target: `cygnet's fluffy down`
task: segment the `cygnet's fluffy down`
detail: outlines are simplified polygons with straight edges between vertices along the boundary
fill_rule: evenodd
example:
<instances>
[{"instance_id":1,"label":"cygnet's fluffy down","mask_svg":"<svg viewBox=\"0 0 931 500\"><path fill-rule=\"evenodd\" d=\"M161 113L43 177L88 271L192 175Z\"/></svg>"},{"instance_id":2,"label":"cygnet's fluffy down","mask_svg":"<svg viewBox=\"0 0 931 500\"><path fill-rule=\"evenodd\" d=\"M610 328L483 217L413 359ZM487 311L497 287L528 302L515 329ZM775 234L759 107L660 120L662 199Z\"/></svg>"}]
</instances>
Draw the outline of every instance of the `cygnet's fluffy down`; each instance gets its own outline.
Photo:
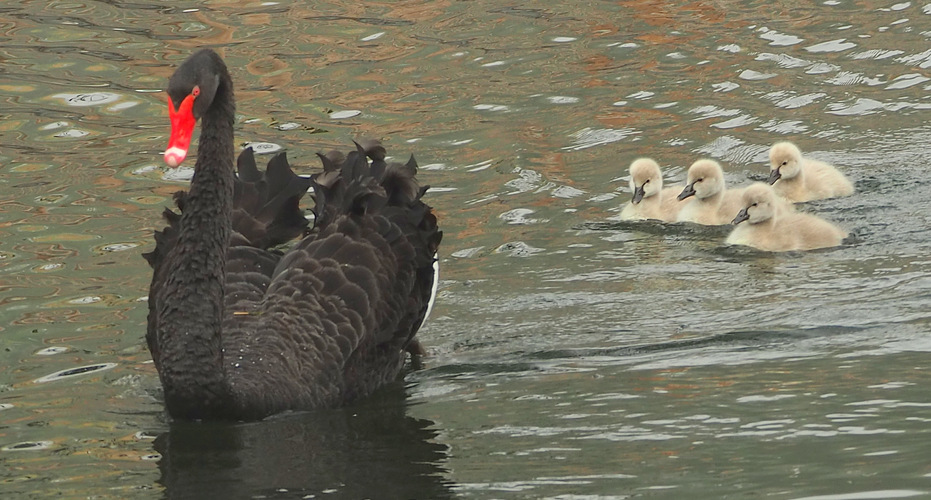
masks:
<instances>
[{"instance_id":1,"label":"cygnet's fluffy down","mask_svg":"<svg viewBox=\"0 0 931 500\"><path fill-rule=\"evenodd\" d=\"M831 223L813 215L788 210L784 202L779 200L773 188L766 183L755 183L745 189L742 198L742 207L732 222L737 225L727 238L726 243L732 245L744 245L767 251L775 252L809 250L839 246L848 233Z\"/></svg>"},{"instance_id":2,"label":"cygnet's fluffy down","mask_svg":"<svg viewBox=\"0 0 931 500\"><path fill-rule=\"evenodd\" d=\"M833 166L824 162L804 157L798 147L789 142L778 142L771 147L769 154L771 170L769 180L778 195L792 202L802 202L850 195L855 191L851 182L839 171Z\"/></svg>"},{"instance_id":3,"label":"cygnet's fluffy down","mask_svg":"<svg viewBox=\"0 0 931 500\"><path fill-rule=\"evenodd\" d=\"M730 223L734 215L741 207L741 196L743 189L726 189L723 171L720 165L715 161L708 159L702 159L693 163L688 170L687 184L678 196L679 200L693 199L684 202L677 216L677 222L692 222L705 225L724 225Z\"/></svg>"},{"instance_id":4,"label":"cygnet's fluffy down","mask_svg":"<svg viewBox=\"0 0 931 500\"><path fill-rule=\"evenodd\" d=\"M620 215L621 220L634 220L655 219L670 222L675 222L680 204L677 198L680 188L675 187L663 188L663 179L659 165L653 160L649 158L640 158L633 161L630 166L630 187L633 192L632 200L624 207Z\"/></svg>"}]
</instances>

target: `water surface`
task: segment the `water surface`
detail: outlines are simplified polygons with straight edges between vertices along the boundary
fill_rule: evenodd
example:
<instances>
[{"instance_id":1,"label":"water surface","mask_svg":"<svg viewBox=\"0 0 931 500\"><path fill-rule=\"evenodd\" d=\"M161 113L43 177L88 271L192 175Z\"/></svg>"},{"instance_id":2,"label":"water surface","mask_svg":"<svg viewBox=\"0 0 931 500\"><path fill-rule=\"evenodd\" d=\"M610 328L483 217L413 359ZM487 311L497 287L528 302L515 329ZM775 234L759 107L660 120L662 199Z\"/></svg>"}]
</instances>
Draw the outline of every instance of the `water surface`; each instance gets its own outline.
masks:
<instances>
[{"instance_id":1,"label":"water surface","mask_svg":"<svg viewBox=\"0 0 931 500\"><path fill-rule=\"evenodd\" d=\"M930 279L927 151L931 80L931 7L911 2L653 2L133 2L76 0L11 4L0 11L0 114L0 493L12 497L195 498L209 492L246 498L361 497L578 498L901 498L931 493L931 461L924 439L931 416L928 377ZM170 424L163 413L156 373L143 343L149 270L139 253L150 249L161 209L186 180L160 164L168 133L163 88L174 67L198 46L218 47L233 70L238 96L237 144L260 144L263 151L285 149L304 174L316 168L315 152L349 145L350 138L379 137L397 159L415 154L444 230L440 300L421 336L430 353L425 366L375 397L345 410L289 415L259 423L234 425ZM732 186L766 178L766 149L777 140L792 140L813 157L835 163L856 183L856 195L800 207L844 226L852 235L841 249L779 255L724 247L727 228L613 221L627 199L626 166L639 155L657 158L671 183L682 183L688 164L702 156L720 161Z\"/></svg>"}]
</instances>

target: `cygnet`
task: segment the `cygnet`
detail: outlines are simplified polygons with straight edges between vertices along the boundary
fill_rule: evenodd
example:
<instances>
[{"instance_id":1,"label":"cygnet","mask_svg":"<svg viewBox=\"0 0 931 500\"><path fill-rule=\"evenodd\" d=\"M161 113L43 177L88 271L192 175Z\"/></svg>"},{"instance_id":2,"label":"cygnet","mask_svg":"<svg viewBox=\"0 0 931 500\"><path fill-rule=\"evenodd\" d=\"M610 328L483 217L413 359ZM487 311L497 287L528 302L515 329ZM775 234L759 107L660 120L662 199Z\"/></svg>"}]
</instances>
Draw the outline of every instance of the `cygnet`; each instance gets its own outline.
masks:
<instances>
[{"instance_id":1,"label":"cygnet","mask_svg":"<svg viewBox=\"0 0 931 500\"><path fill-rule=\"evenodd\" d=\"M740 209L742 189L726 189L724 174L720 164L713 160L707 159L700 159L692 164L688 171L687 184L678 197L680 201L695 196L692 200L687 201L681 208L677 217L678 222L692 222L705 225L722 225L730 223L735 213Z\"/></svg>"},{"instance_id":2,"label":"cygnet","mask_svg":"<svg viewBox=\"0 0 931 500\"><path fill-rule=\"evenodd\" d=\"M853 184L839 171L833 166L824 162L804 157L798 147L790 142L778 142L771 147L769 154L771 170L769 180L778 195L792 202L802 202L851 195L854 191Z\"/></svg>"},{"instance_id":3,"label":"cygnet","mask_svg":"<svg viewBox=\"0 0 931 500\"><path fill-rule=\"evenodd\" d=\"M806 250L839 246L848 233L831 223L811 214L796 212L786 207L785 202L778 198L772 186L764 183L755 183L745 189L742 198L742 207L732 221L736 226L725 242L731 245L744 245L767 251L776 252Z\"/></svg>"},{"instance_id":4,"label":"cygnet","mask_svg":"<svg viewBox=\"0 0 931 500\"><path fill-rule=\"evenodd\" d=\"M649 158L640 158L633 161L629 167L630 175L630 187L633 192L633 196L631 200L623 209L620 215L621 220L634 220L655 219L670 222L675 222L680 204L677 198L680 189L676 187L663 188L663 179L659 165L653 160Z\"/></svg>"}]
</instances>

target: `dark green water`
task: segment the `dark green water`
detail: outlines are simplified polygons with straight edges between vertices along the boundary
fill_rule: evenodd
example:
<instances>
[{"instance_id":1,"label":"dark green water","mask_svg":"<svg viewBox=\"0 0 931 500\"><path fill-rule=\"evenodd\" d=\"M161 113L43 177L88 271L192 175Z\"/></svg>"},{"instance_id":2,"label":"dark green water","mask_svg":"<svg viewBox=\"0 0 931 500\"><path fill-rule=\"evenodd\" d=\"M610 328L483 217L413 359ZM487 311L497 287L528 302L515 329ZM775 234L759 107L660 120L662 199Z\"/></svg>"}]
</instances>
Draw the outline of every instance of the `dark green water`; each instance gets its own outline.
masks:
<instances>
[{"instance_id":1,"label":"dark green water","mask_svg":"<svg viewBox=\"0 0 931 500\"><path fill-rule=\"evenodd\" d=\"M0 8L0 496L7 498L682 498L871 499L931 496L929 328L931 298L927 145L931 140L931 7L913 2L647 2L139 2L74 0L11 3ZM143 342L149 269L139 254L151 248L161 209L186 181L161 165L168 124L163 88L174 67L197 47L219 48L234 72L238 101L237 142L285 149L304 174L316 168L315 152L348 145L351 138L379 137L397 158L415 154L444 228L441 295L421 338L431 353L424 368L357 407L238 425L175 425L163 415L157 376ZM625 201L627 165L639 155L657 158L671 181L682 182L688 164L703 155L721 161L732 186L766 178L766 149L776 140L792 140L812 156L835 163L856 183L856 195L802 206L841 225L853 234L842 248L799 254L774 255L723 247L726 229L612 222ZM73 376L42 381L62 369Z\"/></svg>"}]
</instances>

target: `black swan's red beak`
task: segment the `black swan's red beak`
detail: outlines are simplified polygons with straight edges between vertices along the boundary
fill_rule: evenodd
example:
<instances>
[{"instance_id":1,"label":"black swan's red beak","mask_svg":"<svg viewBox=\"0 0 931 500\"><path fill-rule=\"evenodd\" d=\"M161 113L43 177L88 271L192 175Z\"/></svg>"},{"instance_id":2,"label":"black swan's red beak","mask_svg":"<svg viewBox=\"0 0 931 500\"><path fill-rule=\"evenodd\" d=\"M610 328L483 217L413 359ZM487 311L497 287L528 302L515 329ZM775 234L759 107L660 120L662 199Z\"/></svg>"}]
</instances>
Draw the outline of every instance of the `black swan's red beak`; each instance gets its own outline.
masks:
<instances>
[{"instance_id":1,"label":"black swan's red beak","mask_svg":"<svg viewBox=\"0 0 931 500\"><path fill-rule=\"evenodd\" d=\"M170 96L168 97L169 114L171 125L171 133L168 146L164 153L164 160L170 167L174 168L180 165L187 155L196 120L193 115L193 104L197 93L192 93L183 100L176 111L174 104Z\"/></svg>"}]
</instances>

